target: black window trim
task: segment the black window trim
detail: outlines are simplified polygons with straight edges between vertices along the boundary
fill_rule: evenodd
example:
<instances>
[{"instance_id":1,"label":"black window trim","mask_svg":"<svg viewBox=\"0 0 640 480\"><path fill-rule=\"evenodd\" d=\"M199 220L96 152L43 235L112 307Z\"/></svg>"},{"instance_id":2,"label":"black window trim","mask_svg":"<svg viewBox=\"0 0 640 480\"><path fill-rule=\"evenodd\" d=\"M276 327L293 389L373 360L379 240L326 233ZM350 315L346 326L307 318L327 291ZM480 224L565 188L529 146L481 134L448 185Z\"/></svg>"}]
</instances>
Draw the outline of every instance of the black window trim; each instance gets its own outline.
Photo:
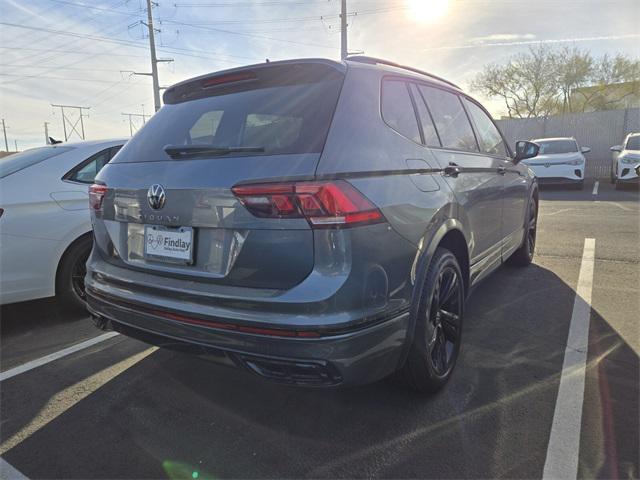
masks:
<instances>
[{"instance_id":1,"label":"black window trim","mask_svg":"<svg viewBox=\"0 0 640 480\"><path fill-rule=\"evenodd\" d=\"M472 154L480 154L484 156L488 154L483 154L480 149L474 126L464 105L460 96L463 95L467 96L459 91L458 91L434 84L426 82L415 81L414 83L447 92L457 97L471 127L478 150L474 151L442 146L442 140L435 122L432 115L432 120L441 145L441 147L433 146L427 146L430 148L436 148L441 150L445 150L457 152L462 152ZM423 97L426 106L431 116L431 112L428 103ZM423 95L419 88L421 96Z\"/></svg>"},{"instance_id":2,"label":"black window trim","mask_svg":"<svg viewBox=\"0 0 640 480\"><path fill-rule=\"evenodd\" d=\"M461 93L460 95L465 99L470 102L479 107L485 114L494 126L498 132L501 138L506 151L506 156L484 153L485 156L490 156L496 158L512 160L513 156L512 152L502 132L499 128L495 122L493 118L485 108L478 102L467 94ZM471 123L475 133L477 129L475 124L468 111L467 114L470 118ZM466 112L467 110L466 105L462 102Z\"/></svg>"},{"instance_id":3,"label":"black window trim","mask_svg":"<svg viewBox=\"0 0 640 480\"><path fill-rule=\"evenodd\" d=\"M381 77L380 86L380 98L379 102L380 116L384 124L395 133L407 139L416 144L426 148L480 156L485 157L490 157L509 161L513 158L513 154L502 132L498 127L493 118L486 109L477 101L462 91L411 77L405 77L397 75L385 75ZM431 118L440 144L439 146L419 144L412 139L404 135L396 130L387 123L382 114L382 101L383 85L385 81L399 81L404 82L407 86L412 83L417 86L423 86L441 90L457 96L466 115L472 129L478 150L474 151L442 146L442 140L429 106L420 89L417 88ZM464 103L460 97L464 97L478 106L485 112L498 131L503 141L507 152L507 156L495 155L482 152L477 137L475 125L470 118ZM415 103L413 103L413 96L410 88L409 92L421 137L424 138L424 134Z\"/></svg>"},{"instance_id":4,"label":"black window trim","mask_svg":"<svg viewBox=\"0 0 640 480\"><path fill-rule=\"evenodd\" d=\"M425 145L426 146L432 148L442 148L443 144L432 113L430 108L422 92L419 87L419 82L412 82L422 101L422 102L426 109L430 118L436 134L439 144L438 146ZM419 114L418 117L419 119Z\"/></svg>"},{"instance_id":5,"label":"black window trim","mask_svg":"<svg viewBox=\"0 0 640 480\"><path fill-rule=\"evenodd\" d=\"M385 125L395 133L417 145L424 147L424 136L413 98L408 84L410 79L400 76L388 75L390 76L385 75L381 79L379 91L379 111L380 117ZM422 143L419 143L400 132L391 126L386 120L382 112L383 108L383 93L385 81L395 81L403 83L408 94L412 105L415 119L416 119L418 130Z\"/></svg>"},{"instance_id":6,"label":"black window trim","mask_svg":"<svg viewBox=\"0 0 640 480\"><path fill-rule=\"evenodd\" d=\"M94 153L84 160L79 164L75 166L62 176L61 180L70 183L81 185L89 185L93 182L87 182L71 179L76 173L87 165L92 162L95 157L104 152L118 147L122 148L124 144L120 145L113 145L102 149ZM117 152L113 152L109 151L109 162Z\"/></svg>"}]
</instances>

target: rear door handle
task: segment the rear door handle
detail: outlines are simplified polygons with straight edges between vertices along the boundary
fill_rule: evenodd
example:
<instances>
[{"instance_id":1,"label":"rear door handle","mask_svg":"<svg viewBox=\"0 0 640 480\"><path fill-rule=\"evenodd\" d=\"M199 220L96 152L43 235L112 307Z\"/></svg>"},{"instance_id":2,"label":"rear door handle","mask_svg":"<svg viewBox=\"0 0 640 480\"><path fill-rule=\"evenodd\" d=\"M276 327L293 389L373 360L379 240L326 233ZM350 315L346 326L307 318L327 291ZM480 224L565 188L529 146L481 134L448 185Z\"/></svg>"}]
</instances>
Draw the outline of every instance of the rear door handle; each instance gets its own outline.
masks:
<instances>
[{"instance_id":1,"label":"rear door handle","mask_svg":"<svg viewBox=\"0 0 640 480\"><path fill-rule=\"evenodd\" d=\"M451 163L446 167L444 168L444 172L445 176L456 177L458 176L461 171L460 167L456 164L455 163Z\"/></svg>"},{"instance_id":2,"label":"rear door handle","mask_svg":"<svg viewBox=\"0 0 640 480\"><path fill-rule=\"evenodd\" d=\"M502 166L499 166L498 169L498 173L501 175L505 175L507 170L506 167Z\"/></svg>"}]
</instances>

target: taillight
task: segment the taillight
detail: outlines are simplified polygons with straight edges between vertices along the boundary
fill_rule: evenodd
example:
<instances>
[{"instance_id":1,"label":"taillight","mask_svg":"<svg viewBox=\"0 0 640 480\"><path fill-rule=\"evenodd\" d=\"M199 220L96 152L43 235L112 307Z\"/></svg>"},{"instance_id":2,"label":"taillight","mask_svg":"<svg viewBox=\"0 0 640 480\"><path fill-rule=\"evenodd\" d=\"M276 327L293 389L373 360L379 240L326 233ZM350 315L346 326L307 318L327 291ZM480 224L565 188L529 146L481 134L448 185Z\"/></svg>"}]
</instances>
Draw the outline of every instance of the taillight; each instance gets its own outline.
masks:
<instances>
[{"instance_id":1,"label":"taillight","mask_svg":"<svg viewBox=\"0 0 640 480\"><path fill-rule=\"evenodd\" d=\"M232 188L233 193L254 216L265 218L305 218L314 227L351 226L375 223L384 221L384 217L378 208L351 184L341 180L322 182L306 182L267 184L241 185Z\"/></svg>"},{"instance_id":2,"label":"taillight","mask_svg":"<svg viewBox=\"0 0 640 480\"><path fill-rule=\"evenodd\" d=\"M89 187L89 204L91 209L96 210L101 210L104 197L108 189L109 188L105 185L94 184Z\"/></svg>"}]
</instances>

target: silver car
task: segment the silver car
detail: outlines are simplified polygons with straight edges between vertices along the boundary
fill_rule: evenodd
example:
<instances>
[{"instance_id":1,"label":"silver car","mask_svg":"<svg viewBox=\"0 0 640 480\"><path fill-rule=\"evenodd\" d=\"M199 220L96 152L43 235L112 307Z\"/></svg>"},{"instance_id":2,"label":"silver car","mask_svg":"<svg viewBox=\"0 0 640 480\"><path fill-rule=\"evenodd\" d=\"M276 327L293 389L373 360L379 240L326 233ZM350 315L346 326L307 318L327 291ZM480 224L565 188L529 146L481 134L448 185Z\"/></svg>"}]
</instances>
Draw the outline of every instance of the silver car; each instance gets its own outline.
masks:
<instances>
[{"instance_id":1,"label":"silver car","mask_svg":"<svg viewBox=\"0 0 640 480\"><path fill-rule=\"evenodd\" d=\"M449 379L459 354L465 301L472 287L507 260L522 267L530 263L535 249L538 191L534 177L519 160L537 155L538 145L519 141L514 157L485 109L452 83L419 70L368 57L351 57L344 62L310 59L266 63L201 76L172 86L164 94L165 105L101 172L89 192L96 240L87 265L86 287L89 307L98 326L166 347L188 350L275 381L299 385L328 386L373 382L397 371L414 389L433 392Z\"/></svg>"}]
</instances>

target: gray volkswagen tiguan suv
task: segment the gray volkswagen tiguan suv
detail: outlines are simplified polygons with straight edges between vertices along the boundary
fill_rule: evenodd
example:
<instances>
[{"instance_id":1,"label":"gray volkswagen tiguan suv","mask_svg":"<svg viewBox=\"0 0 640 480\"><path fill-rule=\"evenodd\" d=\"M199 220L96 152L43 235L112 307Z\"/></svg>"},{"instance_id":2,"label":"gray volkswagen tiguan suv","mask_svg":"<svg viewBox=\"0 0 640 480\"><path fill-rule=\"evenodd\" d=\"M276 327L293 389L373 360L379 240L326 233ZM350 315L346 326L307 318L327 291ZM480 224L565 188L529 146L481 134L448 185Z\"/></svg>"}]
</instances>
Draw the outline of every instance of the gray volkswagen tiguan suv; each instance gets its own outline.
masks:
<instances>
[{"instance_id":1,"label":"gray volkswagen tiguan suv","mask_svg":"<svg viewBox=\"0 0 640 480\"><path fill-rule=\"evenodd\" d=\"M97 325L158 345L194 352L272 380L300 385L327 386L373 382L397 371L417 391L435 391L448 381L459 353L465 300L473 286L506 260L523 267L531 262L535 244L538 194L534 176L519 160L536 155L537 145L519 141L514 157L485 109L451 83L421 71L362 55L342 62L311 59L265 63L202 76L174 85L164 93L164 106L100 172L90 194L95 239L86 275L87 303Z\"/></svg>"}]
</instances>

